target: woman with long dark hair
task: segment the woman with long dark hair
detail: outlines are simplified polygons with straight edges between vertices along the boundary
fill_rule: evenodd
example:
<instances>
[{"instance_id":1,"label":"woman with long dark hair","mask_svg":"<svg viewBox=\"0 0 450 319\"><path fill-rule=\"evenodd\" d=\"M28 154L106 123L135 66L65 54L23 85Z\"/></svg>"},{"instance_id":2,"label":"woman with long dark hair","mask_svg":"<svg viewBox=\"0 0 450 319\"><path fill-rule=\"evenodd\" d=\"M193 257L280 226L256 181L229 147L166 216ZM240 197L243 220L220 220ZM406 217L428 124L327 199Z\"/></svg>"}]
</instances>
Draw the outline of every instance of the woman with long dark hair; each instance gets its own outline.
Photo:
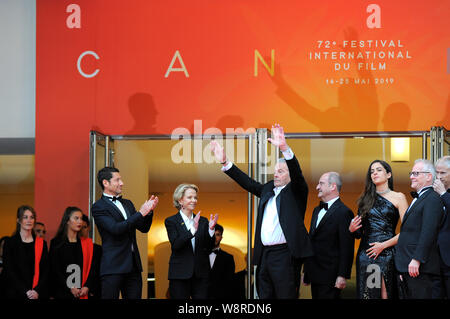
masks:
<instances>
[{"instance_id":1,"label":"woman with long dark hair","mask_svg":"<svg viewBox=\"0 0 450 319\"><path fill-rule=\"evenodd\" d=\"M357 298L362 299L391 299L396 297L397 286L395 282L394 247L397 243L399 235L394 233L399 219L402 219L408 205L404 193L394 192L394 184L392 170L389 164L381 160L375 160L370 165L366 175L365 188L358 201L358 215L350 222L349 231L357 238L361 238L361 240L356 259L357 283Z\"/></svg>"},{"instance_id":2,"label":"woman with long dark hair","mask_svg":"<svg viewBox=\"0 0 450 319\"><path fill-rule=\"evenodd\" d=\"M18 208L16 230L14 234L5 241L3 250L4 274L7 288L6 291L6 298L17 299L43 299L47 297L48 256L46 241L36 236L33 230L36 219L36 213L32 206L23 205Z\"/></svg>"},{"instance_id":3,"label":"woman with long dark hair","mask_svg":"<svg viewBox=\"0 0 450 319\"><path fill-rule=\"evenodd\" d=\"M51 240L50 249L50 266L52 275L51 288L51 296L57 299L88 299L90 288L95 286L96 275L98 259L91 239L79 236L82 225L82 210L76 207L67 207L64 213L55 237Z\"/></svg>"}]
</instances>

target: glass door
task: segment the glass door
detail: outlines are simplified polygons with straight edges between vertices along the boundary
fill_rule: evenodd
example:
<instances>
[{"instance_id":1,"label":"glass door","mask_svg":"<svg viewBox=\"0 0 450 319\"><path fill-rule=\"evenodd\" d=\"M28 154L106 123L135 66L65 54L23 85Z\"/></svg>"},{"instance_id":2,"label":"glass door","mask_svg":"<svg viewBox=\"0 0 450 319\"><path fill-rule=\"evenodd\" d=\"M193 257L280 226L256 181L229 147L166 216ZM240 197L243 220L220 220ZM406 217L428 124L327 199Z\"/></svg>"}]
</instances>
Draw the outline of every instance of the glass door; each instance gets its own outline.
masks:
<instances>
[{"instance_id":1,"label":"glass door","mask_svg":"<svg viewBox=\"0 0 450 319\"><path fill-rule=\"evenodd\" d=\"M115 144L115 164L120 170L125 183L124 192L126 197L131 199L137 205L153 194L159 196L159 201L150 231L147 235L148 241L147 249L148 257L148 297L153 298L165 298L168 286L167 274L170 248L164 223L166 218L176 213L173 203L173 191L180 183L191 183L199 186L199 201L196 210L201 210L202 216L209 218L209 213L219 213L219 222L224 228L224 237L221 245L223 249L234 256L238 281L242 291L239 295L248 297L252 289L246 289L253 284L248 284L248 273L253 271L246 265L250 265L253 227L253 197L222 172L220 164L216 163L208 145L213 138L223 145L228 158L240 169L251 177L255 179L255 135L254 130L250 132L221 134L221 132L197 135L186 132L178 135L169 135L111 136ZM143 249L140 256L144 255Z\"/></svg>"}]
</instances>

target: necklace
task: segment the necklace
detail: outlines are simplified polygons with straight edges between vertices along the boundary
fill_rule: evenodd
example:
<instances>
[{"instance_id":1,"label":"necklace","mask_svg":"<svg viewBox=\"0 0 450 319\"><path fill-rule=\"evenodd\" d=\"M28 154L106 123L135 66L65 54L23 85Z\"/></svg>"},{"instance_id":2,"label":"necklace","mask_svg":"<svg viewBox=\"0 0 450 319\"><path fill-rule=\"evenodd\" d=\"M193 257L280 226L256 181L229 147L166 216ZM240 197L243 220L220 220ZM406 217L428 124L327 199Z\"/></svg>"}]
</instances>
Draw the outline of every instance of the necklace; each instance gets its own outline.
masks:
<instances>
[{"instance_id":1,"label":"necklace","mask_svg":"<svg viewBox=\"0 0 450 319\"><path fill-rule=\"evenodd\" d=\"M382 191L376 191L377 194L382 195L389 193L391 191L388 187L386 190Z\"/></svg>"}]
</instances>

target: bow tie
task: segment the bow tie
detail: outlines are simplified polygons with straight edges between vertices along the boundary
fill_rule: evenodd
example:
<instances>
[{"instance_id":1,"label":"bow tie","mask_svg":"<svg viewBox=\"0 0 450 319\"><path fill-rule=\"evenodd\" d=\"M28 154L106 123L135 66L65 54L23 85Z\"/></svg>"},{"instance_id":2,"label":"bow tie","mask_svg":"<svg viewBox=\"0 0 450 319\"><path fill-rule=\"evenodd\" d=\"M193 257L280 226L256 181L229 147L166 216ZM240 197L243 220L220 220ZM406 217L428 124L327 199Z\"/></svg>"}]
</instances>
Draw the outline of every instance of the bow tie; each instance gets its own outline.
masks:
<instances>
[{"instance_id":1,"label":"bow tie","mask_svg":"<svg viewBox=\"0 0 450 319\"><path fill-rule=\"evenodd\" d=\"M212 252L213 253L217 255L219 251L219 248L215 249L213 249Z\"/></svg>"},{"instance_id":2,"label":"bow tie","mask_svg":"<svg viewBox=\"0 0 450 319\"><path fill-rule=\"evenodd\" d=\"M414 198L418 198L420 194L424 193L424 192L430 188L432 187L430 186L423 188L420 192L416 192L414 191L410 192L411 196Z\"/></svg>"},{"instance_id":3,"label":"bow tie","mask_svg":"<svg viewBox=\"0 0 450 319\"><path fill-rule=\"evenodd\" d=\"M322 208L326 210L328 210L328 203L325 203L321 201L320 200L319 209L323 209Z\"/></svg>"},{"instance_id":4,"label":"bow tie","mask_svg":"<svg viewBox=\"0 0 450 319\"><path fill-rule=\"evenodd\" d=\"M116 196L118 197L114 196L110 199L114 202L117 200L119 200L119 202L122 198L122 196Z\"/></svg>"}]
</instances>

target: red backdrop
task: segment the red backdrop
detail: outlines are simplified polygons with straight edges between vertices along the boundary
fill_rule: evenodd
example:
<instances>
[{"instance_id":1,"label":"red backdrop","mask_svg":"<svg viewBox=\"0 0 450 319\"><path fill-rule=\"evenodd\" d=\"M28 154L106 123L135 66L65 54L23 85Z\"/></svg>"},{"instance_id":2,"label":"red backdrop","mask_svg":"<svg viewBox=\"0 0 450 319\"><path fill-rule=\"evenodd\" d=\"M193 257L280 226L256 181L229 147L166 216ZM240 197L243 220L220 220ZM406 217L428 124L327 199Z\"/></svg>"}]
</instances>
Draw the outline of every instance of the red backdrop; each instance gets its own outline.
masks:
<instances>
[{"instance_id":1,"label":"red backdrop","mask_svg":"<svg viewBox=\"0 0 450 319\"><path fill-rule=\"evenodd\" d=\"M202 127L236 128L265 127L277 121L289 132L347 131L426 130L435 125L450 127L450 65L450 18L450 4L449 0L417 1L375 1L376 7L369 6L373 1L347 0L302 1L256 0L228 1L195 0L133 1L107 0L59 1L37 0L36 156L35 203L41 219L46 220L51 232L56 229L59 216L67 205L78 205L87 212L89 180L89 131L93 128L108 134L169 134L177 127L193 128L194 120L202 120Z\"/></svg>"}]
</instances>

